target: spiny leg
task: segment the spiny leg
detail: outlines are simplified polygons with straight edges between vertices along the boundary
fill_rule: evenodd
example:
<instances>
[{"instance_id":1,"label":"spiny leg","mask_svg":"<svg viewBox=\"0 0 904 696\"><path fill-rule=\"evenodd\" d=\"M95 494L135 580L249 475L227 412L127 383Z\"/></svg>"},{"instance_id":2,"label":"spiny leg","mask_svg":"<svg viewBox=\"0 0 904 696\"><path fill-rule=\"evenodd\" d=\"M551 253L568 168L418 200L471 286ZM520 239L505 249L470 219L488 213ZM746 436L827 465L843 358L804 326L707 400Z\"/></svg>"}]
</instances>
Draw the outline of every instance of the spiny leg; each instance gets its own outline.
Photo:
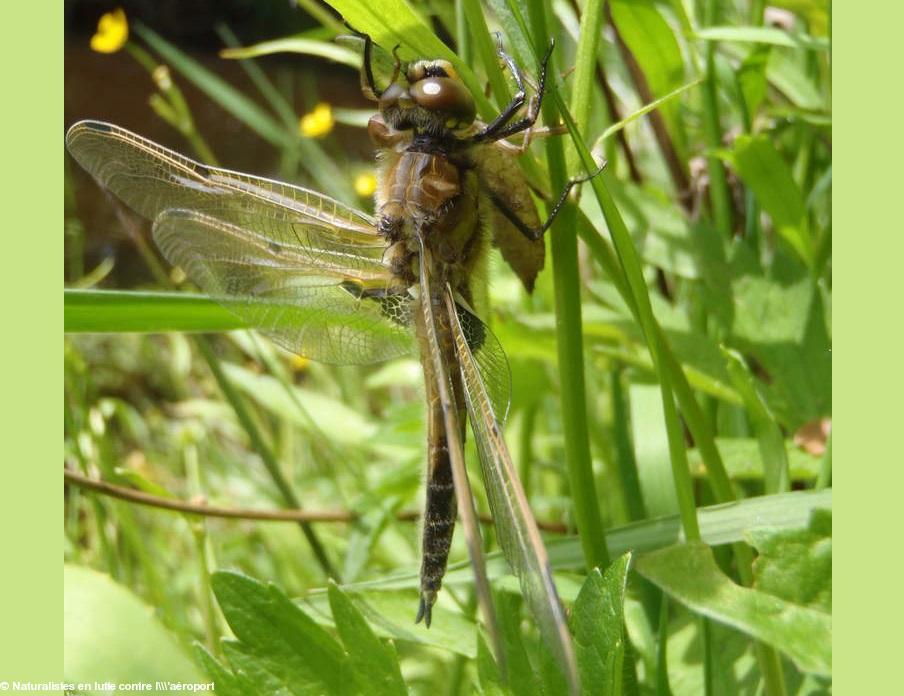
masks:
<instances>
[{"instance_id":1,"label":"spiny leg","mask_svg":"<svg viewBox=\"0 0 904 696\"><path fill-rule=\"evenodd\" d=\"M510 209L505 201L494 193L490 192L491 201L504 216L526 237L533 241L539 240L552 224L571 190L574 186L588 181L602 172L606 165L605 161L596 171L591 174L569 180L558 198L545 222L537 228L532 227L526 224Z\"/></svg>"},{"instance_id":2,"label":"spiny leg","mask_svg":"<svg viewBox=\"0 0 904 696\"><path fill-rule=\"evenodd\" d=\"M526 97L523 76L519 68L510 55L506 53L502 45L501 35L497 31L496 35L497 41L497 54L507 66L512 76L516 83L518 90L507 106L503 110L491 123L487 125L481 135L493 132L506 125L514 116L517 111L523 106Z\"/></svg>"},{"instance_id":3,"label":"spiny leg","mask_svg":"<svg viewBox=\"0 0 904 696\"><path fill-rule=\"evenodd\" d=\"M500 140L530 128L536 121L539 115L544 92L548 64L554 45L554 40L550 40L549 46L541 62L540 67L537 94L531 101L526 118L510 123L515 114L524 104L525 94L521 73L511 57L500 47L498 52L510 69L519 87L519 91L512 100L499 115L481 132L468 140L475 143Z\"/></svg>"}]
</instances>

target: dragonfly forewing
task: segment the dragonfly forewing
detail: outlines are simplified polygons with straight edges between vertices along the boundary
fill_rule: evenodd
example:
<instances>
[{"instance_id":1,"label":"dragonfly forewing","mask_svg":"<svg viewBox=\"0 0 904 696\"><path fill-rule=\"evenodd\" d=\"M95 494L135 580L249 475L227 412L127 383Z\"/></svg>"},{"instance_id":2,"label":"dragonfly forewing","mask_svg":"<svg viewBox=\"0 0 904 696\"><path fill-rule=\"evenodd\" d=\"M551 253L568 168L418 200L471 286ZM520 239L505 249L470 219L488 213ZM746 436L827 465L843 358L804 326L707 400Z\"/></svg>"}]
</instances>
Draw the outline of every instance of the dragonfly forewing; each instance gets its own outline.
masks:
<instances>
[{"instance_id":1,"label":"dragonfly forewing","mask_svg":"<svg viewBox=\"0 0 904 696\"><path fill-rule=\"evenodd\" d=\"M342 270L350 277L364 279L388 275L382 259L386 244L375 228L373 219L330 198L309 190L276 181L203 165L117 126L97 121L82 121L70 128L66 138L67 148L80 164L104 187L141 215L151 220L167 210L176 209L198 211L249 230L306 260L308 264Z\"/></svg>"}]
</instances>

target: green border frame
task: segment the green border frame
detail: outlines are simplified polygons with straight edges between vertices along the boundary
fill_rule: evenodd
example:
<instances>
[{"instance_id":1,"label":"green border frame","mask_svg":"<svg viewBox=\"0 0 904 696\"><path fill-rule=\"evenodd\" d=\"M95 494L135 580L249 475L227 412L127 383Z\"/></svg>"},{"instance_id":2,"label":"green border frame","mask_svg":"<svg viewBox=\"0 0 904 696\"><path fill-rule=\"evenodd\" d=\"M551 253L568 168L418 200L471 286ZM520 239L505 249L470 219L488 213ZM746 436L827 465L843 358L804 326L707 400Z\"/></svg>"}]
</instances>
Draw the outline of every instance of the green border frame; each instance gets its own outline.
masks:
<instances>
[{"instance_id":1,"label":"green border frame","mask_svg":"<svg viewBox=\"0 0 904 696\"><path fill-rule=\"evenodd\" d=\"M901 690L901 646L900 623L904 575L900 569L902 484L904 480L900 441L904 376L900 366L902 350L902 265L904 261L904 229L901 206L904 195L900 156L903 151L901 78L904 8L900 3L872 2L833 2L833 125L835 147L833 153L833 226L842 231L834 239L833 280L840 288L834 300L833 406L834 410L833 479L840 486L835 501L833 584L833 694L892 694Z\"/></svg>"},{"instance_id":2,"label":"green border frame","mask_svg":"<svg viewBox=\"0 0 904 696\"><path fill-rule=\"evenodd\" d=\"M842 287L833 307L837 352L834 357L835 461L848 463L834 469L839 484L834 577L836 654L833 691L837 694L887 693L900 663L900 640L895 619L901 602L902 574L895 569L897 521L904 469L889 436L901 430L902 370L894 368L902 350L900 322L894 319L901 294L899 276L904 257L904 237L896 204L904 195L897 153L903 152L899 88L904 7L891 2L840 2L833 5L834 127L836 136L834 213L835 225L846 232L835 239L835 276ZM5 3L1 22L8 30L3 43L4 133L5 192L5 215L0 282L7 335L0 345L1 422L0 543L4 571L0 576L0 680L46 681L62 679L62 483L59 473L62 422L59 416L62 368L61 351L62 304L60 291L62 195L47 192L47 181L62 182L62 99L63 6L61 2ZM876 313L863 309L878 305Z\"/></svg>"},{"instance_id":3,"label":"green border frame","mask_svg":"<svg viewBox=\"0 0 904 696\"><path fill-rule=\"evenodd\" d=\"M3 139L3 224L0 281L4 330L0 349L0 520L0 691L4 681L58 682L62 680L62 553L63 489L60 469L63 428L61 405L62 369L62 321L61 272L63 264L63 198L62 193L63 135L62 112L63 78L63 2L3 3L0 24L6 29L2 43Z\"/></svg>"}]
</instances>

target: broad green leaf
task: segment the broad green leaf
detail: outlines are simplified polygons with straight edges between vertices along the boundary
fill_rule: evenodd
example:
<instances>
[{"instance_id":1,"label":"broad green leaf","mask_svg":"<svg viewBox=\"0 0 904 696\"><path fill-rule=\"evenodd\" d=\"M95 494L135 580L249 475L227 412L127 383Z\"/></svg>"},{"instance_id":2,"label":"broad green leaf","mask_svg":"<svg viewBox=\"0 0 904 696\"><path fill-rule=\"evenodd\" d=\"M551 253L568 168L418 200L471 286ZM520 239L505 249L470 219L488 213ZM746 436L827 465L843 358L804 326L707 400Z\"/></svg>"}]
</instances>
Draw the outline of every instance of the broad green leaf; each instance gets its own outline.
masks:
<instances>
[{"instance_id":1,"label":"broad green leaf","mask_svg":"<svg viewBox=\"0 0 904 696\"><path fill-rule=\"evenodd\" d=\"M274 586L267 586L239 573L221 571L213 574L211 584L222 611L231 629L241 643L235 647L236 653L242 655L247 663L256 663L260 671L270 673L294 693L298 685L305 685L305 693L329 692L340 693L343 683L351 679L340 647L333 638Z\"/></svg>"},{"instance_id":2,"label":"broad green leaf","mask_svg":"<svg viewBox=\"0 0 904 696\"><path fill-rule=\"evenodd\" d=\"M684 81L684 63L678 43L674 33L652 0L611 0L610 5L612 18L622 37L639 64L654 97L661 98L680 87ZM677 112L675 102L663 104L662 110L670 121Z\"/></svg>"},{"instance_id":3,"label":"broad green leaf","mask_svg":"<svg viewBox=\"0 0 904 696\"><path fill-rule=\"evenodd\" d=\"M806 63L797 60L799 51L773 46L770 51L766 71L767 78L770 84L787 98L793 104L795 116L802 117L800 110L807 112L827 112L830 106L822 89L817 86L805 68ZM743 61L748 53L748 48L741 45L728 43L719 45L724 53L734 60Z\"/></svg>"},{"instance_id":4,"label":"broad green leaf","mask_svg":"<svg viewBox=\"0 0 904 696\"><path fill-rule=\"evenodd\" d=\"M668 594L695 612L735 628L784 652L804 671L827 675L831 673L831 617L820 611L797 605L770 594L734 584L719 568L715 562L711 549L699 541L663 549L641 557L637 560L637 570Z\"/></svg>"},{"instance_id":5,"label":"broad green leaf","mask_svg":"<svg viewBox=\"0 0 904 696\"><path fill-rule=\"evenodd\" d=\"M771 217L776 230L807 263L811 263L813 254L812 242L804 226L805 206L803 196L792 175L790 167L784 161L770 138L766 135L749 136L741 135L735 141L730 160L744 182L753 192L758 202Z\"/></svg>"},{"instance_id":6,"label":"broad green leaf","mask_svg":"<svg viewBox=\"0 0 904 696\"><path fill-rule=\"evenodd\" d=\"M709 642L713 679L711 693L715 695L729 694L733 696L762 696L762 680L753 643L744 633L714 622L709 622ZM679 605L673 603L667 643L668 665L668 679L671 696L699 696L705 693L703 662L704 658L703 642L700 619ZM787 669L788 674L795 673L794 669ZM788 696L796 693L789 689Z\"/></svg>"},{"instance_id":7,"label":"broad green leaf","mask_svg":"<svg viewBox=\"0 0 904 696\"><path fill-rule=\"evenodd\" d=\"M764 369L769 381L765 391L771 410L787 430L794 431L804 423L831 414L831 340L828 334L826 314L821 295L806 274L795 280L767 277L752 274L739 276L733 284L735 318L730 344L755 359Z\"/></svg>"},{"instance_id":8,"label":"broad green leaf","mask_svg":"<svg viewBox=\"0 0 904 696\"><path fill-rule=\"evenodd\" d=\"M111 681L117 684L166 682L197 683L207 682L200 671L182 651L176 639L156 618L153 610L126 588L116 583L108 576L87 568L66 563L64 567L63 676L67 682L98 683ZM80 693L91 694L108 694L109 690L91 689Z\"/></svg>"},{"instance_id":9,"label":"broad green leaf","mask_svg":"<svg viewBox=\"0 0 904 696\"><path fill-rule=\"evenodd\" d=\"M589 574L582 587L572 610L570 623L574 634L576 652L581 680L585 692L610 696L621 694L622 664L625 656L626 638L624 630L624 603L628 569L632 554L626 553L611 563L603 575L597 568Z\"/></svg>"},{"instance_id":10,"label":"broad green leaf","mask_svg":"<svg viewBox=\"0 0 904 696\"><path fill-rule=\"evenodd\" d=\"M754 564L755 588L794 603L831 613L832 601L832 515L830 510L817 509L813 511L808 527L796 530L772 530L765 528L748 532L747 538L760 554Z\"/></svg>"},{"instance_id":11,"label":"broad green leaf","mask_svg":"<svg viewBox=\"0 0 904 696\"><path fill-rule=\"evenodd\" d=\"M261 696L255 687L245 679L232 673L209 653L205 647L195 644L195 654L197 659L214 682L217 696Z\"/></svg>"},{"instance_id":12,"label":"broad green leaf","mask_svg":"<svg viewBox=\"0 0 904 696\"><path fill-rule=\"evenodd\" d=\"M734 74L742 92L748 117L752 125L758 110L765 98L768 81L767 76L767 71L771 48L767 45L759 45L752 49L743 59L740 66Z\"/></svg>"},{"instance_id":13,"label":"broad green leaf","mask_svg":"<svg viewBox=\"0 0 904 696\"><path fill-rule=\"evenodd\" d=\"M236 674L245 683L252 684L254 689L262 696L276 695L281 696L321 696L325 693L331 694L336 692L325 692L323 684L307 675L302 676L288 671L281 658L269 655L266 651L255 649L241 642L230 640L224 640L221 645L224 655Z\"/></svg>"},{"instance_id":14,"label":"broad green leaf","mask_svg":"<svg viewBox=\"0 0 904 696\"><path fill-rule=\"evenodd\" d=\"M100 333L121 332L167 332L171 331L222 332L247 327L237 316L205 296L179 293L64 289L64 331L73 333L80 332Z\"/></svg>"},{"instance_id":15,"label":"broad green leaf","mask_svg":"<svg viewBox=\"0 0 904 696\"><path fill-rule=\"evenodd\" d=\"M631 50L641 67L655 97L662 97L682 85L684 71L684 63L678 43L673 31L660 13L652 0L612 0L611 5L612 18L625 42Z\"/></svg>"},{"instance_id":16,"label":"broad green leaf","mask_svg":"<svg viewBox=\"0 0 904 696\"><path fill-rule=\"evenodd\" d=\"M434 610L436 619L429 629L413 621L417 607L417 596L414 592L382 591L368 591L388 589L397 590L418 587L418 571L413 569L412 573L387 579L345 585L342 589L350 595L376 635L380 637L448 651L472 659L476 656L476 624L448 603L443 603L444 595L440 593L440 601ZM327 593L315 593L308 596L300 606L321 625L334 627L334 621L328 605Z\"/></svg>"},{"instance_id":17,"label":"broad green leaf","mask_svg":"<svg viewBox=\"0 0 904 696\"><path fill-rule=\"evenodd\" d=\"M334 583L330 583L328 590L329 601L336 628L348 654L348 660L361 693L376 694L406 694L407 690L400 671L398 657L393 649L376 637L361 613L354 604Z\"/></svg>"},{"instance_id":18,"label":"broad green leaf","mask_svg":"<svg viewBox=\"0 0 904 696\"><path fill-rule=\"evenodd\" d=\"M543 681L544 674L542 669L537 669L538 665L532 665L528 657L527 641L521 629L522 606L523 602L518 594L496 591L493 598L505 651L507 665L508 687L516 694L538 693L549 689L549 685ZM560 692L563 693L567 690L562 682Z\"/></svg>"}]
</instances>

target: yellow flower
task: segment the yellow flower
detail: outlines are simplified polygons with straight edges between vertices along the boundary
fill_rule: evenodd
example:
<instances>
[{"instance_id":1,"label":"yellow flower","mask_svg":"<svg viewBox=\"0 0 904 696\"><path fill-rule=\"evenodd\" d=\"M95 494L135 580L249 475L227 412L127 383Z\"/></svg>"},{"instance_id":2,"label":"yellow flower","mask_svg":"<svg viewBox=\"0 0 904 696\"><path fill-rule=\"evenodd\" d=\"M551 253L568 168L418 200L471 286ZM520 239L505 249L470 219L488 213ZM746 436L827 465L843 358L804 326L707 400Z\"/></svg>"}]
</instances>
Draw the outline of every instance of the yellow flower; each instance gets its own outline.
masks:
<instances>
[{"instance_id":1,"label":"yellow flower","mask_svg":"<svg viewBox=\"0 0 904 696\"><path fill-rule=\"evenodd\" d=\"M300 372L305 370L309 364L310 360L301 356L296 355L292 355L290 359L290 366L293 371Z\"/></svg>"},{"instance_id":2,"label":"yellow flower","mask_svg":"<svg viewBox=\"0 0 904 696\"><path fill-rule=\"evenodd\" d=\"M318 103L311 112L301 117L299 125L300 132L306 137L311 138L316 138L324 136L332 130L334 123L334 119L330 105L326 103Z\"/></svg>"},{"instance_id":3,"label":"yellow flower","mask_svg":"<svg viewBox=\"0 0 904 696\"><path fill-rule=\"evenodd\" d=\"M127 18L123 9L119 8L111 12L103 14L98 23L97 31L91 38L90 45L91 49L100 53L114 53L120 50L128 39L129 31Z\"/></svg>"},{"instance_id":4,"label":"yellow flower","mask_svg":"<svg viewBox=\"0 0 904 696\"><path fill-rule=\"evenodd\" d=\"M355 191L360 197L365 198L372 196L375 193L377 185L376 177L371 173L359 174L355 179L354 184Z\"/></svg>"}]
</instances>

